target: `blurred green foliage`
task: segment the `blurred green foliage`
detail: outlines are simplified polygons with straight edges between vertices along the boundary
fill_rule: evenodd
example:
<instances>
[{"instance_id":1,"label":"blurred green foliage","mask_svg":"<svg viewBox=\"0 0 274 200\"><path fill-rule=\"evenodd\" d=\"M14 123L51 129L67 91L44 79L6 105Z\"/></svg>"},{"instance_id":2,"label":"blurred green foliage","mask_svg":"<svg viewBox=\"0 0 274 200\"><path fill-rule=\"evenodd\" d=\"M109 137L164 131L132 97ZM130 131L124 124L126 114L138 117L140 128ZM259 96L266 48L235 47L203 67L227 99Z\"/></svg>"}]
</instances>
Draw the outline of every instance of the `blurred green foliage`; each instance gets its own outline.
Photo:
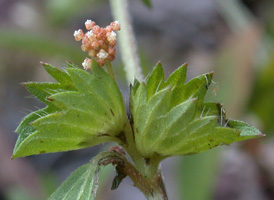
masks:
<instances>
[{"instance_id":1,"label":"blurred green foliage","mask_svg":"<svg viewBox=\"0 0 274 200\"><path fill-rule=\"evenodd\" d=\"M151 1L149 0L142 0L142 1L147 7L151 8L152 6Z\"/></svg>"},{"instance_id":2,"label":"blurred green foliage","mask_svg":"<svg viewBox=\"0 0 274 200\"><path fill-rule=\"evenodd\" d=\"M13 50L17 50L21 51L28 52L32 55L37 55L46 56L59 57L63 59L70 59L76 63L80 63L84 60L85 54L77 48L71 45L67 41L63 40L56 40L56 38L50 38L46 36L42 35L36 35L31 33L25 32L25 33L10 29L11 30L5 29L0 31L0 42L1 48L5 48Z\"/></svg>"},{"instance_id":3,"label":"blurred green foliage","mask_svg":"<svg viewBox=\"0 0 274 200\"><path fill-rule=\"evenodd\" d=\"M16 187L14 187L14 188L6 192L8 193L4 194L6 195L6 199L9 200L35 200L31 197L30 196L30 195L26 193L26 191L20 188Z\"/></svg>"},{"instance_id":4,"label":"blurred green foliage","mask_svg":"<svg viewBox=\"0 0 274 200\"><path fill-rule=\"evenodd\" d=\"M253 111L260 120L263 126L263 133L273 135L274 133L274 53L273 53L268 63L261 70L258 74L257 78L254 84L254 88L252 96L250 100L250 107L251 111Z\"/></svg>"},{"instance_id":5,"label":"blurred green foliage","mask_svg":"<svg viewBox=\"0 0 274 200\"><path fill-rule=\"evenodd\" d=\"M203 153L189 156L184 156L180 164L176 167L178 172L177 181L178 181L176 190L180 192L179 193L180 199L185 200L212 200L213 198L214 185L218 175L218 171L217 158L218 152L220 151L220 147Z\"/></svg>"}]
</instances>

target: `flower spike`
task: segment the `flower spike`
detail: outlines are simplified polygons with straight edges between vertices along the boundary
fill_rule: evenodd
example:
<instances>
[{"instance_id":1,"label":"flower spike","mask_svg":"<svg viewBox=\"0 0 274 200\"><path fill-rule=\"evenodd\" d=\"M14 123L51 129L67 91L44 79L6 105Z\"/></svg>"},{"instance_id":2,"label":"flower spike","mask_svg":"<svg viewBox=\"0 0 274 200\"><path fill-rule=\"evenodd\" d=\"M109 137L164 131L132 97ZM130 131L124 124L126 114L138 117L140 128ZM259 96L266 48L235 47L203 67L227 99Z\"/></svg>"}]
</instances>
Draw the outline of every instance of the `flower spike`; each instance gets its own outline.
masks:
<instances>
[{"instance_id":1,"label":"flower spike","mask_svg":"<svg viewBox=\"0 0 274 200\"><path fill-rule=\"evenodd\" d=\"M74 32L74 36L76 41L81 41L82 39L82 44L81 48L83 51L87 51L89 56L94 59L102 66L104 65L106 61L112 61L115 59L116 49L115 49L117 37L116 31L120 31L120 23L117 21L111 22L107 27L103 28L97 25L96 24L93 20L88 20L85 22L85 26L88 31L84 34L84 33L80 28L79 30ZM82 64L84 68L86 70L90 68L90 62L87 58Z\"/></svg>"}]
</instances>

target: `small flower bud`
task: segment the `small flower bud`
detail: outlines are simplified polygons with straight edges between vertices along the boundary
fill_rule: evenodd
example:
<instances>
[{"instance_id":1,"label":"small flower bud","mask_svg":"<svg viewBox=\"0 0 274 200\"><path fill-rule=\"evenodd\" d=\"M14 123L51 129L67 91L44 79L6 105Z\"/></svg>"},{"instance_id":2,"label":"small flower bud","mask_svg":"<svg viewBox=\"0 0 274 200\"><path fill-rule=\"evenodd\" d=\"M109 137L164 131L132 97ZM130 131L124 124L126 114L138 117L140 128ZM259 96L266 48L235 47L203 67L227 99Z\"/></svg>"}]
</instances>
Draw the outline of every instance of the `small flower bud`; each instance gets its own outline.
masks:
<instances>
[{"instance_id":1,"label":"small flower bud","mask_svg":"<svg viewBox=\"0 0 274 200\"><path fill-rule=\"evenodd\" d=\"M95 38L95 36L92 30L89 31L85 34L88 38L89 39Z\"/></svg>"},{"instance_id":2,"label":"small flower bud","mask_svg":"<svg viewBox=\"0 0 274 200\"><path fill-rule=\"evenodd\" d=\"M96 24L95 22L91 20L87 20L85 23L85 26L87 30L91 30Z\"/></svg>"},{"instance_id":3,"label":"small flower bud","mask_svg":"<svg viewBox=\"0 0 274 200\"><path fill-rule=\"evenodd\" d=\"M113 61L115 59L115 55L109 55L107 58L108 61Z\"/></svg>"},{"instance_id":4,"label":"small flower bud","mask_svg":"<svg viewBox=\"0 0 274 200\"><path fill-rule=\"evenodd\" d=\"M107 34L108 36L107 36L107 39L109 42L112 42L117 40L117 34L114 31L110 32L110 34ZM109 32L108 33L109 33Z\"/></svg>"},{"instance_id":5,"label":"small flower bud","mask_svg":"<svg viewBox=\"0 0 274 200\"><path fill-rule=\"evenodd\" d=\"M92 49L88 51L88 55L91 57L95 57L97 53L96 50Z\"/></svg>"},{"instance_id":6,"label":"small flower bud","mask_svg":"<svg viewBox=\"0 0 274 200\"><path fill-rule=\"evenodd\" d=\"M98 25L97 25L93 27L93 33L96 35L98 35L101 29Z\"/></svg>"},{"instance_id":7,"label":"small flower bud","mask_svg":"<svg viewBox=\"0 0 274 200\"><path fill-rule=\"evenodd\" d=\"M99 59L103 60L107 58L108 56L108 54L105 50L101 49L99 53L96 55Z\"/></svg>"},{"instance_id":8,"label":"small flower bud","mask_svg":"<svg viewBox=\"0 0 274 200\"><path fill-rule=\"evenodd\" d=\"M82 64L83 68L86 70L91 68L91 59L87 58L86 58Z\"/></svg>"},{"instance_id":9,"label":"small flower bud","mask_svg":"<svg viewBox=\"0 0 274 200\"><path fill-rule=\"evenodd\" d=\"M100 46L99 45L98 41L95 41L91 43L91 47L94 49L96 49Z\"/></svg>"},{"instance_id":10,"label":"small flower bud","mask_svg":"<svg viewBox=\"0 0 274 200\"><path fill-rule=\"evenodd\" d=\"M86 47L87 49L90 45L90 40L89 42L87 35L82 41L82 45Z\"/></svg>"},{"instance_id":11,"label":"small flower bud","mask_svg":"<svg viewBox=\"0 0 274 200\"><path fill-rule=\"evenodd\" d=\"M109 44L111 46L116 46L116 40L112 41L110 41Z\"/></svg>"},{"instance_id":12,"label":"small flower bud","mask_svg":"<svg viewBox=\"0 0 274 200\"><path fill-rule=\"evenodd\" d=\"M119 31L120 29L120 25L119 21L115 21L110 24L110 26L114 29L112 30Z\"/></svg>"},{"instance_id":13,"label":"small flower bud","mask_svg":"<svg viewBox=\"0 0 274 200\"><path fill-rule=\"evenodd\" d=\"M114 29L110 26L108 26L104 29L108 32L112 32L113 30Z\"/></svg>"},{"instance_id":14,"label":"small flower bud","mask_svg":"<svg viewBox=\"0 0 274 200\"><path fill-rule=\"evenodd\" d=\"M103 40L99 40L98 43L99 46L101 46L105 43L104 42Z\"/></svg>"},{"instance_id":15,"label":"small flower bud","mask_svg":"<svg viewBox=\"0 0 274 200\"><path fill-rule=\"evenodd\" d=\"M114 47L109 47L108 50L108 54L111 55L115 55L116 51Z\"/></svg>"},{"instance_id":16,"label":"small flower bud","mask_svg":"<svg viewBox=\"0 0 274 200\"><path fill-rule=\"evenodd\" d=\"M105 63L105 61L101 59L98 59L97 61L100 66L103 66Z\"/></svg>"},{"instance_id":17,"label":"small flower bud","mask_svg":"<svg viewBox=\"0 0 274 200\"><path fill-rule=\"evenodd\" d=\"M76 30L73 35L74 35L76 41L79 41L84 38L84 34L82 30L80 29L78 30Z\"/></svg>"},{"instance_id":18,"label":"small flower bud","mask_svg":"<svg viewBox=\"0 0 274 200\"><path fill-rule=\"evenodd\" d=\"M86 45L81 45L82 52L83 51L87 51L87 47L84 46Z\"/></svg>"},{"instance_id":19,"label":"small flower bud","mask_svg":"<svg viewBox=\"0 0 274 200\"><path fill-rule=\"evenodd\" d=\"M101 29L97 36L97 38L101 40L105 40L106 38L106 34L107 32L103 29Z\"/></svg>"}]
</instances>

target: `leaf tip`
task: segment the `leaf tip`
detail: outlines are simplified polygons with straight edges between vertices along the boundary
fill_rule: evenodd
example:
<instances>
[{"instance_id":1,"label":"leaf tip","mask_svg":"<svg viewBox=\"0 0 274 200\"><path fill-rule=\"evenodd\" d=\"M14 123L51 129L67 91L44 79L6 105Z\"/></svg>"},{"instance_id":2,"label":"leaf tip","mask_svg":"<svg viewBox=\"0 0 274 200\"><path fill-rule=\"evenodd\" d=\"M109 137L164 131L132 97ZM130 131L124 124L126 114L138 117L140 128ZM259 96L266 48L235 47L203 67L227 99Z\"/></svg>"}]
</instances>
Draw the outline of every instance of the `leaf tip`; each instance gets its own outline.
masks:
<instances>
[{"instance_id":1,"label":"leaf tip","mask_svg":"<svg viewBox=\"0 0 274 200\"><path fill-rule=\"evenodd\" d=\"M258 135L258 137L265 137L267 135L260 132Z\"/></svg>"},{"instance_id":2,"label":"leaf tip","mask_svg":"<svg viewBox=\"0 0 274 200\"><path fill-rule=\"evenodd\" d=\"M51 95L50 97L46 97L46 101L47 100L51 102L55 101L54 100L54 99Z\"/></svg>"},{"instance_id":3,"label":"leaf tip","mask_svg":"<svg viewBox=\"0 0 274 200\"><path fill-rule=\"evenodd\" d=\"M16 158L21 157L17 155L16 151L14 152L13 153L10 159L10 160L14 160Z\"/></svg>"},{"instance_id":4,"label":"leaf tip","mask_svg":"<svg viewBox=\"0 0 274 200\"><path fill-rule=\"evenodd\" d=\"M50 65L48 63L41 61L40 60L40 64L44 66L46 65Z\"/></svg>"},{"instance_id":5,"label":"leaf tip","mask_svg":"<svg viewBox=\"0 0 274 200\"><path fill-rule=\"evenodd\" d=\"M20 84L24 87L26 87L27 83L28 82L21 82Z\"/></svg>"}]
</instances>

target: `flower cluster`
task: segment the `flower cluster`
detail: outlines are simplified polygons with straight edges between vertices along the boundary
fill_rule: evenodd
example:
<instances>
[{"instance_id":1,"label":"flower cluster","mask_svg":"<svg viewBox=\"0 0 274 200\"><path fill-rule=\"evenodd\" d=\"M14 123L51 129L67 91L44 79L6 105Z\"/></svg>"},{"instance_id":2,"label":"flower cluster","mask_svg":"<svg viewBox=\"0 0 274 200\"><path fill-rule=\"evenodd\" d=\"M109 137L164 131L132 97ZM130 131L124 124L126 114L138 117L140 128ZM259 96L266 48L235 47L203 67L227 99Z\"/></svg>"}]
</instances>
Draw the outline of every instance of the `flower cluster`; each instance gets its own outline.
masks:
<instances>
[{"instance_id":1,"label":"flower cluster","mask_svg":"<svg viewBox=\"0 0 274 200\"><path fill-rule=\"evenodd\" d=\"M115 48L117 37L117 35L115 31L119 31L120 29L120 25L118 21L111 22L109 26L103 28L97 25L94 21L88 20L85 22L85 26L88 31L85 33L80 29L74 32L74 36L76 41L81 41L82 39L82 45L81 47L83 51L87 51L89 56L95 59L102 66L104 65L106 61L112 61L115 59L115 55L116 51ZM90 68L91 59L87 58L86 58L82 64L84 68L86 70Z\"/></svg>"}]
</instances>

